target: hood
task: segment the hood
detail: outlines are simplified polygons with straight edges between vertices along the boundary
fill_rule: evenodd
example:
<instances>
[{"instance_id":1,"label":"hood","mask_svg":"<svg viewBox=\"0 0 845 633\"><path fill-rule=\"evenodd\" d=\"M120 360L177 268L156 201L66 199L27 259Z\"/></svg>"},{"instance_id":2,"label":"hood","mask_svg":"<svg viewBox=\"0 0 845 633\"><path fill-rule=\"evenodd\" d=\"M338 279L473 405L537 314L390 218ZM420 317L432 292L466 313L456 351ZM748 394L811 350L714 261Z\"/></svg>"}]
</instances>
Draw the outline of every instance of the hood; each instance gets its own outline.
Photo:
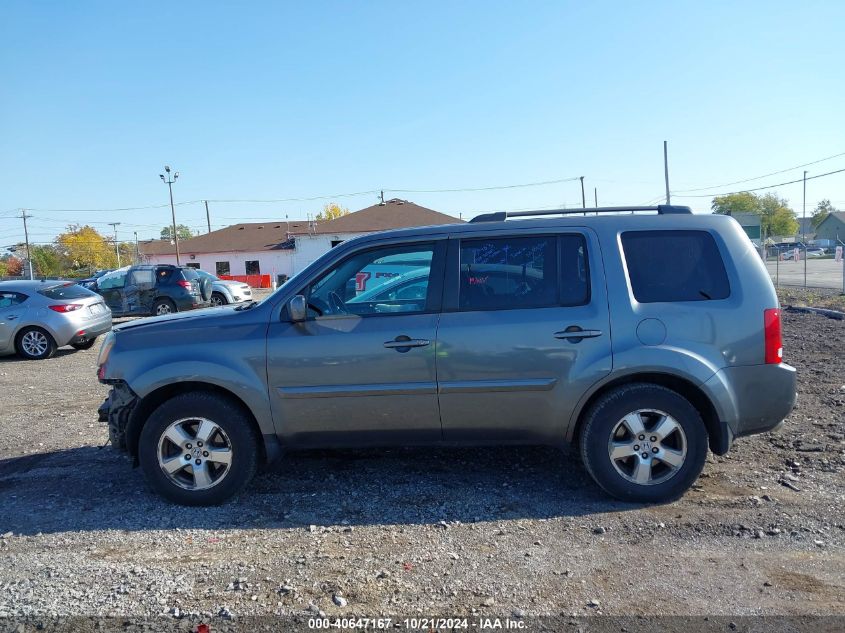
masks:
<instances>
[{"instance_id":1,"label":"hood","mask_svg":"<svg viewBox=\"0 0 845 633\"><path fill-rule=\"evenodd\" d=\"M217 308L210 308L194 310L166 315L149 317L134 320L114 326L113 330L118 333L124 331L132 330L141 327L169 327L183 325L196 326L198 321L212 320L230 317L235 311L236 306L224 306Z\"/></svg>"},{"instance_id":2,"label":"hood","mask_svg":"<svg viewBox=\"0 0 845 633\"><path fill-rule=\"evenodd\" d=\"M213 285L218 285L230 287L240 287L245 286L249 287L248 284L234 280L224 280L220 279L213 282Z\"/></svg>"}]
</instances>

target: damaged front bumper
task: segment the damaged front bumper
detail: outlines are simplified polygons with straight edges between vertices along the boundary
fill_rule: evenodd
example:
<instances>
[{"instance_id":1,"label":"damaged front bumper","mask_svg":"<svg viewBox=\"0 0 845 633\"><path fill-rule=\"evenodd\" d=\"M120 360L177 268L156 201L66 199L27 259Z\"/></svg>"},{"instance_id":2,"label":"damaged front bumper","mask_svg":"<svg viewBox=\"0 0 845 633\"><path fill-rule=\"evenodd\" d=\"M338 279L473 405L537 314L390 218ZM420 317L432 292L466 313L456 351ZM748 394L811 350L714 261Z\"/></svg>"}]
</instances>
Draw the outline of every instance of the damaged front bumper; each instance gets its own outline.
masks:
<instances>
[{"instance_id":1,"label":"damaged front bumper","mask_svg":"<svg viewBox=\"0 0 845 633\"><path fill-rule=\"evenodd\" d=\"M108 423L109 439L113 446L124 451L128 449L127 438L127 429L129 425L132 413L139 399L123 381L112 382L112 388L104 401L98 409L99 422Z\"/></svg>"}]
</instances>

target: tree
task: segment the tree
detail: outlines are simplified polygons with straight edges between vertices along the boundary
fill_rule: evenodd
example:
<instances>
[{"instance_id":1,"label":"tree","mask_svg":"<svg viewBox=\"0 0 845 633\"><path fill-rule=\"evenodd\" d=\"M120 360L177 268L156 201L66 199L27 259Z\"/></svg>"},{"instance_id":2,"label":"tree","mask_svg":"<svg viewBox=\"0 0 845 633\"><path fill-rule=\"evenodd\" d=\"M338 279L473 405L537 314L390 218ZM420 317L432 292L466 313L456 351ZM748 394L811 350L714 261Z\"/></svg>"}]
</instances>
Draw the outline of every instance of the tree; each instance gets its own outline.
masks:
<instances>
[{"instance_id":1,"label":"tree","mask_svg":"<svg viewBox=\"0 0 845 633\"><path fill-rule=\"evenodd\" d=\"M751 213L761 216L761 231L768 236L778 236L793 235L797 232L799 225L791 208L787 205L786 201L771 193L761 196L748 192L742 192L715 197L712 203L711 208L714 213L722 214Z\"/></svg>"},{"instance_id":2,"label":"tree","mask_svg":"<svg viewBox=\"0 0 845 633\"><path fill-rule=\"evenodd\" d=\"M6 268L6 272L5 275L10 276L22 276L23 264L22 260L12 255L8 255L3 257L3 262Z\"/></svg>"},{"instance_id":3,"label":"tree","mask_svg":"<svg viewBox=\"0 0 845 633\"><path fill-rule=\"evenodd\" d=\"M4 277L8 275L8 267L6 261L2 259L0 259L0 278Z\"/></svg>"},{"instance_id":4,"label":"tree","mask_svg":"<svg viewBox=\"0 0 845 633\"><path fill-rule=\"evenodd\" d=\"M62 255L67 259L70 267L77 269L86 268L92 270L113 267L116 263L116 256L113 245L93 228L89 226L70 225L66 233L59 235L56 239L57 246Z\"/></svg>"},{"instance_id":5,"label":"tree","mask_svg":"<svg viewBox=\"0 0 845 633\"><path fill-rule=\"evenodd\" d=\"M183 224L178 224L176 228L176 233L179 240L185 240L190 239L193 235L190 227ZM173 232L172 225L167 225L161 229L160 236L163 240L172 240Z\"/></svg>"},{"instance_id":6,"label":"tree","mask_svg":"<svg viewBox=\"0 0 845 633\"><path fill-rule=\"evenodd\" d=\"M350 213L348 209L340 206L339 204L333 202L325 204L322 211L316 215L316 221L326 221L335 219L341 217Z\"/></svg>"},{"instance_id":7,"label":"tree","mask_svg":"<svg viewBox=\"0 0 845 633\"><path fill-rule=\"evenodd\" d=\"M62 255L58 248L52 245L38 245L31 248L31 257L35 274L40 277L57 277L62 275L66 268Z\"/></svg>"},{"instance_id":8,"label":"tree","mask_svg":"<svg viewBox=\"0 0 845 633\"><path fill-rule=\"evenodd\" d=\"M723 195L715 197L712 202L711 209L713 213L731 215L739 213L749 213L760 214L759 207L759 199L752 193L746 192Z\"/></svg>"},{"instance_id":9,"label":"tree","mask_svg":"<svg viewBox=\"0 0 845 633\"><path fill-rule=\"evenodd\" d=\"M815 209L814 209L811 221L813 228L817 228L830 214L838 211L831 203L829 199L824 199L818 203Z\"/></svg>"}]
</instances>

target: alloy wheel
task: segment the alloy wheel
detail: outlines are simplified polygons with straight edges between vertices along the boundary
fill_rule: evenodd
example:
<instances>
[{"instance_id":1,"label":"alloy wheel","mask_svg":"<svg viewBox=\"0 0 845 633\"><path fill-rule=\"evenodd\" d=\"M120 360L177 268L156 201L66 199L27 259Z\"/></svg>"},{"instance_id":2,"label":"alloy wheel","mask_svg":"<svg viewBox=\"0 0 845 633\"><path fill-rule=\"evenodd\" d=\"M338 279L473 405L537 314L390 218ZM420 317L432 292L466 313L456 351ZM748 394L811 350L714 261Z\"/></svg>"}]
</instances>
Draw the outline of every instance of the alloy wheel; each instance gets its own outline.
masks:
<instances>
[{"instance_id":1,"label":"alloy wheel","mask_svg":"<svg viewBox=\"0 0 845 633\"><path fill-rule=\"evenodd\" d=\"M165 303L162 303L157 306L156 313L158 315L165 315L171 313L171 309L169 304Z\"/></svg>"},{"instance_id":2,"label":"alloy wheel","mask_svg":"<svg viewBox=\"0 0 845 633\"><path fill-rule=\"evenodd\" d=\"M640 485L656 485L671 479L681 468L685 462L687 451L687 439L682 427L674 418L665 412L654 409L639 409L626 415L614 425L608 443L608 455L616 471L627 480Z\"/></svg>"},{"instance_id":3,"label":"alloy wheel","mask_svg":"<svg viewBox=\"0 0 845 633\"><path fill-rule=\"evenodd\" d=\"M35 357L41 356L46 353L49 348L49 342L46 335L42 332L37 330L31 330L23 335L21 339L21 346L25 353L30 356Z\"/></svg>"},{"instance_id":4,"label":"alloy wheel","mask_svg":"<svg viewBox=\"0 0 845 633\"><path fill-rule=\"evenodd\" d=\"M232 458L232 447L228 436L222 428L212 421L205 418L184 418L171 423L160 436L157 454L159 465L168 478L179 487L189 490L204 490L219 484L229 472Z\"/></svg>"}]
</instances>

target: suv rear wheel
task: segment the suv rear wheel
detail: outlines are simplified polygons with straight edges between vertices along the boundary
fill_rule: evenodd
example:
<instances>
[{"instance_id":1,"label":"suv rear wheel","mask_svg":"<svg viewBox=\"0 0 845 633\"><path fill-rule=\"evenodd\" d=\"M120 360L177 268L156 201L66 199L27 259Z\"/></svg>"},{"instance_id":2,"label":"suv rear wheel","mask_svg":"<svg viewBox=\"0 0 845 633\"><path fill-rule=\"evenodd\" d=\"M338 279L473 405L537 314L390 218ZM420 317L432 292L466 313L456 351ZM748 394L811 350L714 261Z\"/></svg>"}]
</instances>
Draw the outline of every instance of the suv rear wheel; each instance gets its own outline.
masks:
<instances>
[{"instance_id":1,"label":"suv rear wheel","mask_svg":"<svg viewBox=\"0 0 845 633\"><path fill-rule=\"evenodd\" d=\"M153 307L153 314L158 315L164 315L173 313L177 312L176 304L169 299L163 298L155 300Z\"/></svg>"},{"instance_id":2,"label":"suv rear wheel","mask_svg":"<svg viewBox=\"0 0 845 633\"><path fill-rule=\"evenodd\" d=\"M588 411L580 439L581 456L590 475L608 493L623 500L643 502L666 502L679 498L691 486L701 473L707 453L708 441L706 429L699 413L691 403L678 393L658 385L638 383L623 386L601 397Z\"/></svg>"},{"instance_id":3,"label":"suv rear wheel","mask_svg":"<svg viewBox=\"0 0 845 633\"><path fill-rule=\"evenodd\" d=\"M216 394L201 392L192 392L176 396L160 405L151 415L141 431L138 453L140 464L149 483L155 491L174 502L185 505L200 506L220 504L243 489L256 473L259 451L258 440L251 423L244 411L231 401Z\"/></svg>"}]
</instances>

